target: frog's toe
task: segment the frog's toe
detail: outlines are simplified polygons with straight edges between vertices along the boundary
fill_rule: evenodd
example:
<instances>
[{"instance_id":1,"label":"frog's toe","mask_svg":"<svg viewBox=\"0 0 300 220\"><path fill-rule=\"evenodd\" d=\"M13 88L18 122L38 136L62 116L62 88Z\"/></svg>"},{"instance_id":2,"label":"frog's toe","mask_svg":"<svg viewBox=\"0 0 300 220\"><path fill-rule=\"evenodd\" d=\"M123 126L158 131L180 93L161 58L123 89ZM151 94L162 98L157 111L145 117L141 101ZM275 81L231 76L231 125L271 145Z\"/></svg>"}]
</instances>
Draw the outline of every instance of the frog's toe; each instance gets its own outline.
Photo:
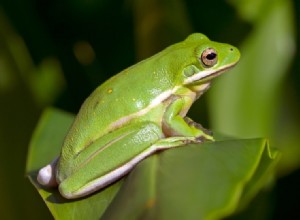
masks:
<instances>
[{"instance_id":1,"label":"frog's toe","mask_svg":"<svg viewBox=\"0 0 300 220\"><path fill-rule=\"evenodd\" d=\"M203 131L206 135L211 136L213 135L213 132L203 127L201 124L194 121L190 118L188 117L184 117L185 122L191 127L194 127L198 129L199 130ZM204 139L206 138L201 135L199 138L201 139L204 138Z\"/></svg>"},{"instance_id":2,"label":"frog's toe","mask_svg":"<svg viewBox=\"0 0 300 220\"><path fill-rule=\"evenodd\" d=\"M49 164L39 170L37 178L38 183L44 186L49 187L54 187L58 185L57 181L56 180L55 170L58 158L57 158Z\"/></svg>"},{"instance_id":3,"label":"frog's toe","mask_svg":"<svg viewBox=\"0 0 300 220\"><path fill-rule=\"evenodd\" d=\"M201 124L194 121L190 118L188 117L184 117L184 121L191 127L194 127L200 130L203 130L204 129L202 125Z\"/></svg>"},{"instance_id":4,"label":"frog's toe","mask_svg":"<svg viewBox=\"0 0 300 220\"><path fill-rule=\"evenodd\" d=\"M205 136L201 135L201 136L196 137L196 142L198 143L202 143L206 141L213 141L213 139L210 139Z\"/></svg>"}]
</instances>

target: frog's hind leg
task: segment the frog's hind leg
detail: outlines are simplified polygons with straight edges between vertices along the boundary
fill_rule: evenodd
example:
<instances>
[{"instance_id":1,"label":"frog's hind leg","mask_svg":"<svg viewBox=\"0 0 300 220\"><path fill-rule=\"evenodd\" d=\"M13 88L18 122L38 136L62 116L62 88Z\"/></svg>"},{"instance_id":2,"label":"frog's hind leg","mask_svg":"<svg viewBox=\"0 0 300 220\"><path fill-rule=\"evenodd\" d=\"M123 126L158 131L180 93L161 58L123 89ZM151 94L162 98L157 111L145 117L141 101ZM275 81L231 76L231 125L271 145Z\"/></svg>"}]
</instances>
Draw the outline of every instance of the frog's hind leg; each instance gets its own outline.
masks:
<instances>
[{"instance_id":1,"label":"frog's hind leg","mask_svg":"<svg viewBox=\"0 0 300 220\"><path fill-rule=\"evenodd\" d=\"M77 166L74 170L67 175L64 173L58 174L67 177L61 178L59 186L59 190L62 195L67 198L77 198L85 196L106 186L125 175L140 161L150 154L143 153L164 136L160 128L157 124L150 122L142 122L138 124L127 125L96 140L91 145L81 151L74 160L64 165L67 166L66 170L70 167Z\"/></svg>"}]
</instances>

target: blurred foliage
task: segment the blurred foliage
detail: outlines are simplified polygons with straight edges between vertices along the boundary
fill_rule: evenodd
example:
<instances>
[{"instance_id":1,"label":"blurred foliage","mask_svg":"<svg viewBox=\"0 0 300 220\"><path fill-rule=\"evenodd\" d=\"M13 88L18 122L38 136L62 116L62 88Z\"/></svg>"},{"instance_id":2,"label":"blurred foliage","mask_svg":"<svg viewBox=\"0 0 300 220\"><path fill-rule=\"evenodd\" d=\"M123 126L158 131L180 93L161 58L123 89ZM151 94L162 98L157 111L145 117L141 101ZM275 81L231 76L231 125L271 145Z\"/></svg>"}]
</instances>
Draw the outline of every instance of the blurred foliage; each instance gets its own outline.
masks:
<instances>
[{"instance_id":1,"label":"blurred foliage","mask_svg":"<svg viewBox=\"0 0 300 220\"><path fill-rule=\"evenodd\" d=\"M191 32L202 32L214 40L233 44L241 48L242 58L238 66L232 71L214 82L210 91L195 104L189 113L192 118L217 131L239 137L270 137L270 144L282 151L282 159L278 167L278 178L275 189L255 198L249 208L235 218L240 219L259 219L252 216L259 216L263 219L299 219L299 192L296 188L300 181L299 112L300 114L299 39L295 37L299 28L300 14L300 2L295 0L246 0L210 1L202 2L194 0L136 0L46 1L16 1L0 0L0 144L3 150L0 161L0 196L0 208L3 219L39 219L51 216L36 192L25 177L24 171L26 154L29 140L42 109L50 105L75 113L83 101L96 86L119 71L173 43L183 39Z\"/></svg>"},{"instance_id":2,"label":"blurred foliage","mask_svg":"<svg viewBox=\"0 0 300 220\"><path fill-rule=\"evenodd\" d=\"M282 150L290 149L286 148L286 142L282 146L278 143L287 131L291 135L290 131L282 128L278 121L287 116L281 114L281 109L286 107L281 102L283 89L281 85L286 77L287 71L291 64L295 51L294 28L293 17L290 12L292 7L289 1L271 1L267 8L261 11L260 15L256 10L255 14L243 4L243 5L236 4L240 12L249 11L245 16L253 25L252 31L247 36L240 45L241 52L243 55L241 62L231 73L226 75L215 85L210 94L210 110L212 126L214 129L233 136L244 137L259 137L257 136L271 137L272 143ZM294 158L284 156L281 162L281 172L287 172L285 165L289 168L289 163L300 163L299 158ZM297 141L290 145L298 146ZM276 127L280 126L279 135ZM300 148L297 153L300 157Z\"/></svg>"}]
</instances>

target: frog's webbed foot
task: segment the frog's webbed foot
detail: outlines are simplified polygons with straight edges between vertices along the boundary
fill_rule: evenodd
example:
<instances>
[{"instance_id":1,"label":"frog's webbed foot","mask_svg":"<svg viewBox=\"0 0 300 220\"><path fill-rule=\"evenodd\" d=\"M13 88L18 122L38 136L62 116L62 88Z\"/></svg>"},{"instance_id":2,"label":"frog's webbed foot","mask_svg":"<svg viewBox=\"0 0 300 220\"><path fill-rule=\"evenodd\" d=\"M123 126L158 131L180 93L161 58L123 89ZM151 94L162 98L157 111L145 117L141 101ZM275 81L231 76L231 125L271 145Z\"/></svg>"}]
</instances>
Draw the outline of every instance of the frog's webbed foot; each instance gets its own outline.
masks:
<instances>
[{"instance_id":1,"label":"frog's webbed foot","mask_svg":"<svg viewBox=\"0 0 300 220\"><path fill-rule=\"evenodd\" d=\"M195 138L200 142L202 142L206 140L213 140L212 135L213 137L213 132L203 127L201 124L194 121L190 118L186 116L185 115L184 120L190 127L193 127L197 129L202 131L204 134L205 135L201 135ZM209 137L211 138L206 138Z\"/></svg>"}]
</instances>

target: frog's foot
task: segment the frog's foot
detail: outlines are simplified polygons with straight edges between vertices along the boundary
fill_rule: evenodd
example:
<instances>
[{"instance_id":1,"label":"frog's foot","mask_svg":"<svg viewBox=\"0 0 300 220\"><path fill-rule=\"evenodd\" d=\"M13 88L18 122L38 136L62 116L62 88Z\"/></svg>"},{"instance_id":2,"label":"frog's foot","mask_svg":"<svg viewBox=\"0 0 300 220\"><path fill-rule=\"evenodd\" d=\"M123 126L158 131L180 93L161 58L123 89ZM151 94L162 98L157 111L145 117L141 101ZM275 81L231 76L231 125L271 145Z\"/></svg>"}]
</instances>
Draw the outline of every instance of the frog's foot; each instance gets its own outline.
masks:
<instances>
[{"instance_id":1,"label":"frog's foot","mask_svg":"<svg viewBox=\"0 0 300 220\"><path fill-rule=\"evenodd\" d=\"M200 143L204 141L202 140L201 140L196 137L167 137L169 138L161 139L154 144L156 145L152 146L158 151L171 148L178 147L193 143Z\"/></svg>"},{"instance_id":2,"label":"frog's foot","mask_svg":"<svg viewBox=\"0 0 300 220\"><path fill-rule=\"evenodd\" d=\"M184 117L185 122L186 122L189 126L194 127L200 130L201 130L206 134L212 136L213 134L213 132L203 127L201 124L194 121L190 118L186 116L187 117Z\"/></svg>"},{"instance_id":3,"label":"frog's foot","mask_svg":"<svg viewBox=\"0 0 300 220\"><path fill-rule=\"evenodd\" d=\"M184 120L190 127L194 127L197 128L197 129L202 131L204 134L197 137L197 140L198 138L200 142L202 142L206 140L213 140L212 135L213 137L213 132L203 127L201 124L194 121L190 118L186 116L185 118L184 116Z\"/></svg>"},{"instance_id":4,"label":"frog's foot","mask_svg":"<svg viewBox=\"0 0 300 220\"><path fill-rule=\"evenodd\" d=\"M56 176L55 172L57 163L59 158L58 157L55 159L49 164L39 170L37 178L38 183L44 186L49 187L54 187L58 185L57 181L56 180Z\"/></svg>"}]
</instances>

